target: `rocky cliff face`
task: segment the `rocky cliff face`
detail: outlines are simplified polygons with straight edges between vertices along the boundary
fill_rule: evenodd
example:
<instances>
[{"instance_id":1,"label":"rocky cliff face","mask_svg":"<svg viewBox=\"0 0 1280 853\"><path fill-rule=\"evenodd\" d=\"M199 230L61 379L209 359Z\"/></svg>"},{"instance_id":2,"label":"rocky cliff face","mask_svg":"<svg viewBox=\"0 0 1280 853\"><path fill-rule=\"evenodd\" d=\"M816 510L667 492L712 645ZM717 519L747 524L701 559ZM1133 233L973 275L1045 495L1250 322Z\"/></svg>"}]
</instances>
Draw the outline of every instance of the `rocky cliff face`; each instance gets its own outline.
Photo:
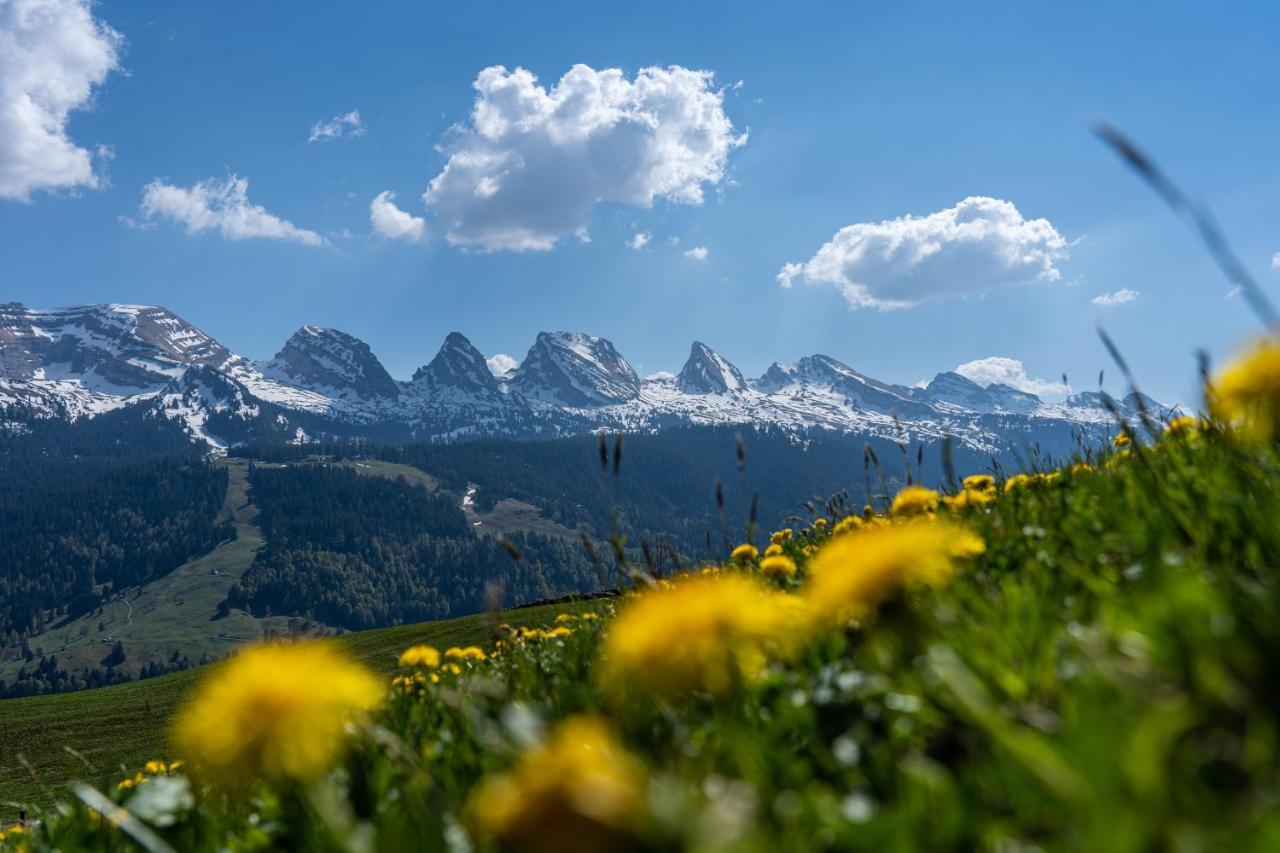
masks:
<instances>
[{"instance_id":1,"label":"rocky cliff face","mask_svg":"<svg viewBox=\"0 0 1280 853\"><path fill-rule=\"evenodd\" d=\"M263 367L263 373L267 376L310 390L342 397L371 399L399 397L400 388L373 354L368 344L344 332L308 325L293 334L279 353Z\"/></svg>"}]
</instances>

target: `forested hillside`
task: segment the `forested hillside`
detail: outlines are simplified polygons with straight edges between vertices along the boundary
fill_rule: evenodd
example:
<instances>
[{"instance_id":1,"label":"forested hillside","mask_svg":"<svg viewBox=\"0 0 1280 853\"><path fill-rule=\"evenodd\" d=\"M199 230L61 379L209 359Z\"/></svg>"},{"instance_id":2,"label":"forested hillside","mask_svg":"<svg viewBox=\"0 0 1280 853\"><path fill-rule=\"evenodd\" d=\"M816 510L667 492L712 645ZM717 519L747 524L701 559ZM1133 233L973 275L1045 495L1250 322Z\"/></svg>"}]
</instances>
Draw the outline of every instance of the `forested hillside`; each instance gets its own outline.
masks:
<instances>
[{"instance_id":1,"label":"forested hillside","mask_svg":"<svg viewBox=\"0 0 1280 853\"><path fill-rule=\"evenodd\" d=\"M120 589L160 577L230 534L229 528L213 524L227 486L226 472L207 464L179 428L165 418L124 409L92 420L68 424L58 421L34 421L0 434L0 635L10 649L55 619L91 612Z\"/></svg>"},{"instance_id":2,"label":"forested hillside","mask_svg":"<svg viewBox=\"0 0 1280 853\"><path fill-rule=\"evenodd\" d=\"M455 501L399 479L363 476L350 469L324 464L301 464L284 467L256 465L249 476L267 544L243 578L229 593L225 608L247 609L256 615L282 614L307 616L323 623L359 629L482 611L487 589L499 590L509 604L592 588L602 580L579 542L570 539L534 534L513 534L509 541L473 533Z\"/></svg>"}]
</instances>

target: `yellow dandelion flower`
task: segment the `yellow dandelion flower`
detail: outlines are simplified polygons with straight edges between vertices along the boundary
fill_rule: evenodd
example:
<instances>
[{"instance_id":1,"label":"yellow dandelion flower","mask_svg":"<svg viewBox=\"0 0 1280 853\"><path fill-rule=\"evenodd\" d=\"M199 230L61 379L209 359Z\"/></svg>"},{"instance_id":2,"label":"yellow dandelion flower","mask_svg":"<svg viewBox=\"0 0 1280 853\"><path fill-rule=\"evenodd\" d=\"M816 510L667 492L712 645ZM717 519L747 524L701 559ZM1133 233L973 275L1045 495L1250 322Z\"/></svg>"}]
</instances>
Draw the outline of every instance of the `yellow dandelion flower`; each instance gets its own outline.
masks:
<instances>
[{"instance_id":1,"label":"yellow dandelion flower","mask_svg":"<svg viewBox=\"0 0 1280 853\"><path fill-rule=\"evenodd\" d=\"M739 564L753 562L758 558L758 550L753 544L745 543L734 548L731 554L731 560L735 563Z\"/></svg>"},{"instance_id":2,"label":"yellow dandelion flower","mask_svg":"<svg viewBox=\"0 0 1280 853\"><path fill-rule=\"evenodd\" d=\"M1020 488L1024 488L1032 484L1033 480L1031 476L1024 473L1020 473L1010 477L1005 481L1004 488L1006 493L1013 491Z\"/></svg>"},{"instance_id":3,"label":"yellow dandelion flower","mask_svg":"<svg viewBox=\"0 0 1280 853\"><path fill-rule=\"evenodd\" d=\"M407 668L413 668L417 667L432 668L439 666L441 656L437 649L429 645L421 644L409 647L401 654L398 660L399 666Z\"/></svg>"},{"instance_id":4,"label":"yellow dandelion flower","mask_svg":"<svg viewBox=\"0 0 1280 853\"><path fill-rule=\"evenodd\" d=\"M547 639L554 639L566 637L572 635L572 631L568 626L560 625L542 632L542 636Z\"/></svg>"},{"instance_id":5,"label":"yellow dandelion flower","mask_svg":"<svg viewBox=\"0 0 1280 853\"><path fill-rule=\"evenodd\" d=\"M852 620L868 618L882 601L911 586L944 584L953 574L956 552L973 553L981 540L959 527L945 522L924 519L904 524L867 529L856 534L831 540L808 564L808 580L804 590L805 608L812 625L818 628L840 627Z\"/></svg>"},{"instance_id":6,"label":"yellow dandelion flower","mask_svg":"<svg viewBox=\"0 0 1280 853\"><path fill-rule=\"evenodd\" d=\"M555 622L559 624L563 624L572 623L578 619L575 615L567 613L560 613L555 617Z\"/></svg>"},{"instance_id":7,"label":"yellow dandelion flower","mask_svg":"<svg viewBox=\"0 0 1280 853\"><path fill-rule=\"evenodd\" d=\"M1237 427L1245 438L1266 441L1280 436L1280 337L1258 342L1237 359L1227 365L1214 380L1209 390L1209 407L1214 416Z\"/></svg>"},{"instance_id":8,"label":"yellow dandelion flower","mask_svg":"<svg viewBox=\"0 0 1280 853\"><path fill-rule=\"evenodd\" d=\"M1171 437L1182 436L1188 436L1197 431L1199 424L1196 418L1191 416L1182 416L1171 420L1165 425L1164 434Z\"/></svg>"},{"instance_id":9,"label":"yellow dandelion flower","mask_svg":"<svg viewBox=\"0 0 1280 853\"><path fill-rule=\"evenodd\" d=\"M486 653L480 648L476 646L461 647L452 647L446 650L444 654L445 659L456 661L463 661L482 662L486 660Z\"/></svg>"},{"instance_id":10,"label":"yellow dandelion flower","mask_svg":"<svg viewBox=\"0 0 1280 853\"><path fill-rule=\"evenodd\" d=\"M780 545L790 540L793 535L793 530L790 528L785 528L775 532L771 536L771 544Z\"/></svg>"},{"instance_id":11,"label":"yellow dandelion flower","mask_svg":"<svg viewBox=\"0 0 1280 853\"><path fill-rule=\"evenodd\" d=\"M676 697L703 690L715 694L727 694L738 680L753 681L762 673L770 656L782 653L784 642L792 636L794 598L741 574L725 574L717 577L681 576L668 588L655 588L631 598L612 623L603 644L602 682L611 689L635 686L657 695Z\"/></svg>"},{"instance_id":12,"label":"yellow dandelion flower","mask_svg":"<svg viewBox=\"0 0 1280 853\"><path fill-rule=\"evenodd\" d=\"M201 777L230 788L254 777L285 777L300 780L315 778L327 771L343 747L344 725L353 715L378 705L384 691L377 679L330 643L307 643L257 646L214 668L176 718L173 742Z\"/></svg>"},{"instance_id":13,"label":"yellow dandelion flower","mask_svg":"<svg viewBox=\"0 0 1280 853\"><path fill-rule=\"evenodd\" d=\"M133 778L126 778L119 781L116 786L118 790L127 790L132 789L135 785Z\"/></svg>"},{"instance_id":14,"label":"yellow dandelion flower","mask_svg":"<svg viewBox=\"0 0 1280 853\"><path fill-rule=\"evenodd\" d=\"M456 676L462 674L462 668L456 663L451 662L444 664L441 668L441 670L447 672Z\"/></svg>"},{"instance_id":15,"label":"yellow dandelion flower","mask_svg":"<svg viewBox=\"0 0 1280 853\"><path fill-rule=\"evenodd\" d=\"M778 544L771 544L764 550L764 557L766 558L782 554L783 550L782 546Z\"/></svg>"},{"instance_id":16,"label":"yellow dandelion flower","mask_svg":"<svg viewBox=\"0 0 1280 853\"><path fill-rule=\"evenodd\" d=\"M525 752L510 771L484 779L469 799L466 815L481 835L501 843L505 848L534 851L601 850L627 847L640 828L643 814L646 777L641 763L624 748L603 719L584 715L569 718L560 723L546 742Z\"/></svg>"},{"instance_id":17,"label":"yellow dandelion flower","mask_svg":"<svg viewBox=\"0 0 1280 853\"><path fill-rule=\"evenodd\" d=\"M864 525L864 520L859 516L853 514L842 519L833 527L832 535L841 535L856 530Z\"/></svg>"},{"instance_id":18,"label":"yellow dandelion flower","mask_svg":"<svg viewBox=\"0 0 1280 853\"><path fill-rule=\"evenodd\" d=\"M978 474L965 477L962 482L963 489L970 491L990 491L996 489L994 477L987 474Z\"/></svg>"},{"instance_id":19,"label":"yellow dandelion flower","mask_svg":"<svg viewBox=\"0 0 1280 853\"><path fill-rule=\"evenodd\" d=\"M600 618L598 614L594 612L587 612L582 614L580 618L585 621L595 621Z\"/></svg>"},{"instance_id":20,"label":"yellow dandelion flower","mask_svg":"<svg viewBox=\"0 0 1280 853\"><path fill-rule=\"evenodd\" d=\"M760 571L767 576L777 579L788 579L794 577L797 572L796 564L791 558L780 554L765 557L760 564Z\"/></svg>"},{"instance_id":21,"label":"yellow dandelion flower","mask_svg":"<svg viewBox=\"0 0 1280 853\"><path fill-rule=\"evenodd\" d=\"M150 760L144 765L144 769L148 774L155 775L161 774L167 772L167 766L164 761L154 760Z\"/></svg>"},{"instance_id":22,"label":"yellow dandelion flower","mask_svg":"<svg viewBox=\"0 0 1280 853\"><path fill-rule=\"evenodd\" d=\"M826 518L817 518L813 523L814 528L819 531L823 530L827 526L828 522Z\"/></svg>"},{"instance_id":23,"label":"yellow dandelion flower","mask_svg":"<svg viewBox=\"0 0 1280 853\"><path fill-rule=\"evenodd\" d=\"M901 490L893 500L890 510L890 514L896 516L914 516L934 512L938 508L939 496L935 490L916 485L910 485Z\"/></svg>"},{"instance_id":24,"label":"yellow dandelion flower","mask_svg":"<svg viewBox=\"0 0 1280 853\"><path fill-rule=\"evenodd\" d=\"M167 769L171 773L175 772L182 768L184 763L180 760L175 760L170 762Z\"/></svg>"},{"instance_id":25,"label":"yellow dandelion flower","mask_svg":"<svg viewBox=\"0 0 1280 853\"><path fill-rule=\"evenodd\" d=\"M1128 447L1132 444L1132 440L1128 434L1124 432L1120 432L1115 435L1112 443L1114 448L1124 448Z\"/></svg>"},{"instance_id":26,"label":"yellow dandelion flower","mask_svg":"<svg viewBox=\"0 0 1280 853\"><path fill-rule=\"evenodd\" d=\"M1071 466L1070 471L1071 474L1076 475L1087 473L1091 473L1096 470L1094 466L1086 462L1079 462Z\"/></svg>"},{"instance_id":27,"label":"yellow dandelion flower","mask_svg":"<svg viewBox=\"0 0 1280 853\"><path fill-rule=\"evenodd\" d=\"M956 495L942 497L942 503L954 512L962 512L971 508L980 508L988 505L996 500L996 490L981 490L965 489Z\"/></svg>"}]
</instances>

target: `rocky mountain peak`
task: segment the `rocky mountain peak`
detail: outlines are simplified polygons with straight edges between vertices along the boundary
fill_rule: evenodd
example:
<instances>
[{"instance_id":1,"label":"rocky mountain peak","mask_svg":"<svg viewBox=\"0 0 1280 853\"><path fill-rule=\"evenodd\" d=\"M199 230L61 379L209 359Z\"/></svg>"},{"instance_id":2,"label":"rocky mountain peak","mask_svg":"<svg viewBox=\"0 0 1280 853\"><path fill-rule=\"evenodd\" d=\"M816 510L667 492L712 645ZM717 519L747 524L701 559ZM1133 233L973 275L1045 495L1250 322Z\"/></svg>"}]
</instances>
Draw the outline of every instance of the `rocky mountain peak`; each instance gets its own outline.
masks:
<instances>
[{"instance_id":1,"label":"rocky mountain peak","mask_svg":"<svg viewBox=\"0 0 1280 853\"><path fill-rule=\"evenodd\" d=\"M363 340L338 330L308 325L302 327L290 337L282 349L262 370L266 375L310 390L362 398L397 397L400 389Z\"/></svg>"},{"instance_id":2,"label":"rocky mountain peak","mask_svg":"<svg viewBox=\"0 0 1280 853\"><path fill-rule=\"evenodd\" d=\"M500 394L499 383L487 366L485 358L463 334L452 331L432 361L415 371L412 380L415 385L430 389L454 389L472 394Z\"/></svg>"},{"instance_id":3,"label":"rocky mountain peak","mask_svg":"<svg viewBox=\"0 0 1280 853\"><path fill-rule=\"evenodd\" d=\"M746 389L747 383L740 370L702 342L693 341L690 356L676 379L676 386L686 394L716 394L733 393Z\"/></svg>"},{"instance_id":4,"label":"rocky mountain peak","mask_svg":"<svg viewBox=\"0 0 1280 853\"><path fill-rule=\"evenodd\" d=\"M541 332L509 383L510 387L528 398L580 408L585 408L624 402L637 398L640 390L640 380L633 368L608 340L578 332Z\"/></svg>"}]
</instances>

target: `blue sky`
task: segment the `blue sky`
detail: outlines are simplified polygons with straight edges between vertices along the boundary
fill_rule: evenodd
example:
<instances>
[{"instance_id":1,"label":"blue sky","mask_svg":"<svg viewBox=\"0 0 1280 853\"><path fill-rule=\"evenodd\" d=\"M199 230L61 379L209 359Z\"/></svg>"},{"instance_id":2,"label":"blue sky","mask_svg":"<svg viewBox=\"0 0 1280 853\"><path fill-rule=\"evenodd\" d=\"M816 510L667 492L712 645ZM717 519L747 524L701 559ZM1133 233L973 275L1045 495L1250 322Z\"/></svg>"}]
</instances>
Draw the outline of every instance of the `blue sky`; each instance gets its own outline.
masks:
<instances>
[{"instance_id":1,"label":"blue sky","mask_svg":"<svg viewBox=\"0 0 1280 853\"><path fill-rule=\"evenodd\" d=\"M367 340L394 376L405 377L431 357L449 330L464 331L483 352L522 356L540 329L578 329L611 338L641 373L679 369L694 338L707 342L753 376L777 361L822 351L886 381L912 383L960 364L995 356L1021 360L1029 377L1091 390L1107 360L1094 331L1099 322L1116 338L1147 390L1165 401L1193 400L1196 348L1222 359L1259 327L1190 234L1088 131L1103 116L1140 142L1190 191L1210 203L1245 263L1274 296L1280 247L1276 19L1265 4L997 4L781 4L760 10L713 3L587 4L200 4L103 1L92 6L93 22L113 29L112 58L70 68L92 97L63 103L67 144L93 154L91 170L42 172L17 154L22 126L0 127L0 297L38 306L111 301L165 305L251 358L268 358L303 322L336 327ZM578 63L630 90L645 67L713 72L715 79L655 77L669 98L704 109L721 99L713 145L671 153L671 118L605 138L600 176L538 136L512 142L529 175L505 177L493 201L452 162L447 193L430 206L422 196L452 157L476 153L473 85L486 67L527 68L524 91L550 90ZM265 209L271 221L193 230L183 212L201 183L224 190L232 174L247 181L247 203ZM1009 202L994 214L1011 239L949 245L947 213L970 196ZM941 253L920 265L876 255L898 237L917 247L941 238ZM369 205L385 191L394 192L403 230L376 233ZM362 132L309 142L314 126L356 110ZM0 28L15 6L48 3L75 28L77 0L0 0ZM495 217L507 235L533 228L552 248L517 246L493 230ZM0 99L14 99L16 72L0 66ZM778 284L784 265L808 263L789 289ZM870 223L835 243L822 262L820 251L842 228ZM1134 291L1128 303L1098 306L1096 297ZM880 307L905 293L911 307ZM627 171L630 161L650 163L643 175ZM1004 264L1010 248L1031 256Z\"/></svg>"}]
</instances>

